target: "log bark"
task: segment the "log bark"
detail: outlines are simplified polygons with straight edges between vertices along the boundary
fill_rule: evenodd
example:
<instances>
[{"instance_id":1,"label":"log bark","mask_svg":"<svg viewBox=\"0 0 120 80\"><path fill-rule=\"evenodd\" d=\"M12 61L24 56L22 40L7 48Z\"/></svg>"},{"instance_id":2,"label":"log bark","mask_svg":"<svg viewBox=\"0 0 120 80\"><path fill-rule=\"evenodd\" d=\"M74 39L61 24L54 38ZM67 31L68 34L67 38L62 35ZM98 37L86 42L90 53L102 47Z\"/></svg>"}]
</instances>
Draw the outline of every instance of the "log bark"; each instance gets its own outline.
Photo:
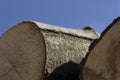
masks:
<instances>
[{"instance_id":1,"label":"log bark","mask_svg":"<svg viewBox=\"0 0 120 80\"><path fill-rule=\"evenodd\" d=\"M42 80L43 78L44 72L45 70L45 79L52 79L53 80L54 76L56 79L68 80L68 78L70 78L69 80L73 79L72 78L76 79L74 78L78 79L79 69L79 63L86 54L88 51L89 46L92 42L94 40L98 38L99 36L92 28L88 27L87 27L82 30L75 30L59 27L42 23L31 21L24 21L16 25L5 33L3 35L0 40L0 80Z\"/></svg>"},{"instance_id":2,"label":"log bark","mask_svg":"<svg viewBox=\"0 0 120 80\"><path fill-rule=\"evenodd\" d=\"M108 26L102 34L100 38L96 43L96 44L87 55L88 56L84 59L83 63L84 65L83 67L82 74L80 74L80 79L83 80L120 80L120 17L119 17L113 21L113 23Z\"/></svg>"}]
</instances>

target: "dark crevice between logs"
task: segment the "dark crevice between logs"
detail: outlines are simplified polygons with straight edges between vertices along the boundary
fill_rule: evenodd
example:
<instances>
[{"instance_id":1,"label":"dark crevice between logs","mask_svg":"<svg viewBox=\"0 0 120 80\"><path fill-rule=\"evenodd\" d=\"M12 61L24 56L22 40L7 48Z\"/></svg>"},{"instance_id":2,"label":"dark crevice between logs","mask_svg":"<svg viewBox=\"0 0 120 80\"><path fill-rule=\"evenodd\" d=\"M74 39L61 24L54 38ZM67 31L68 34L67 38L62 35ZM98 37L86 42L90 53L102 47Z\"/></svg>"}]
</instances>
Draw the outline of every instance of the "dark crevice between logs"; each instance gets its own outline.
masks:
<instances>
[{"instance_id":1,"label":"dark crevice between logs","mask_svg":"<svg viewBox=\"0 0 120 80\"><path fill-rule=\"evenodd\" d=\"M71 61L69 61L69 62L62 65L56 68L53 72L49 74L48 72L48 74L46 73L44 80L79 80L79 76L78 78L79 74L79 64L75 63Z\"/></svg>"}]
</instances>

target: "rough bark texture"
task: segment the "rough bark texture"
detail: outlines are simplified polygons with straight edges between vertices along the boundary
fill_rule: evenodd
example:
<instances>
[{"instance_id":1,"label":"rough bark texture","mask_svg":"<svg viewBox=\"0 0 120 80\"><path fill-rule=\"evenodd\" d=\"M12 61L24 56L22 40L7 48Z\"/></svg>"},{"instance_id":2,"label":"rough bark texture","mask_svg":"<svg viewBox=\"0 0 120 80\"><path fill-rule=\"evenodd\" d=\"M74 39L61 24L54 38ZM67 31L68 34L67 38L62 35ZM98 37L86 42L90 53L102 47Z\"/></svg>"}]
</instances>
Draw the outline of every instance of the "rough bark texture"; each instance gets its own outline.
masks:
<instances>
[{"instance_id":1,"label":"rough bark texture","mask_svg":"<svg viewBox=\"0 0 120 80\"><path fill-rule=\"evenodd\" d=\"M80 80L120 80L120 17L116 19L115 19L111 25L109 26L108 27L102 34L99 40L93 48L88 54L85 60L85 63L83 67L83 71L82 76L80 73L80 78L83 78Z\"/></svg>"},{"instance_id":2,"label":"rough bark texture","mask_svg":"<svg viewBox=\"0 0 120 80\"><path fill-rule=\"evenodd\" d=\"M71 61L75 63L79 63L81 60L85 55L88 50L88 47L92 41L92 40L81 38L69 35L67 35L60 33L56 33L45 31L44 31L47 49L47 59L46 68L51 69L50 72L51 72L59 66L63 64L63 63L67 63L67 62Z\"/></svg>"},{"instance_id":3,"label":"rough bark texture","mask_svg":"<svg viewBox=\"0 0 120 80\"><path fill-rule=\"evenodd\" d=\"M79 73L79 68L77 68L77 64L79 64L82 59L85 55L87 53L88 49L89 46L92 41L92 40L82 38L74 36L68 35L61 33L55 33L47 31L42 32L44 33L45 37L47 53L46 69L48 72L49 73L53 73L52 78L54 74L54 77L59 75L60 76L64 75L63 76L63 77L68 76L73 76Z\"/></svg>"},{"instance_id":4,"label":"rough bark texture","mask_svg":"<svg viewBox=\"0 0 120 80\"><path fill-rule=\"evenodd\" d=\"M92 28L88 27L87 27L82 30L75 30L64 28L59 27L36 22L29 21L25 21L13 27L13 28L8 31L1 37L0 42L0 80L42 80L42 78L45 70L45 79L54 80L61 80L59 79L66 80L76 80L78 79L79 69L79 64L83 57L85 57L85 56L88 51L89 46L92 42L94 40L98 38L99 36Z\"/></svg>"},{"instance_id":5,"label":"rough bark texture","mask_svg":"<svg viewBox=\"0 0 120 80\"><path fill-rule=\"evenodd\" d=\"M46 68L46 72L45 74L47 75L46 79L49 80L67 80L78 80L79 70L79 64L83 57L85 57L85 56L88 51L89 46L92 42L94 40L100 37L99 36L91 27L86 27L82 30L75 30L64 28L59 27L55 26L37 23L37 24L40 28L42 33L43 33L45 40L46 44L47 56L46 65L45 70ZM47 74L48 72L48 76Z\"/></svg>"}]
</instances>

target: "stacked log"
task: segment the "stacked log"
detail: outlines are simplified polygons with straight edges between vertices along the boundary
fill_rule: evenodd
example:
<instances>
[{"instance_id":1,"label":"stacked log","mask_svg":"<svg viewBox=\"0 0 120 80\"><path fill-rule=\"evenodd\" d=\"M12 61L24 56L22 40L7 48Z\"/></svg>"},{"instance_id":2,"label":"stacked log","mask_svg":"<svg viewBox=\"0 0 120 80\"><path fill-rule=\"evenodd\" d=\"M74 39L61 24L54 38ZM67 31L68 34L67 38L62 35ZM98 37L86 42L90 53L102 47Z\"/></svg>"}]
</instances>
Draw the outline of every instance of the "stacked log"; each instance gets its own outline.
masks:
<instances>
[{"instance_id":1,"label":"stacked log","mask_svg":"<svg viewBox=\"0 0 120 80\"><path fill-rule=\"evenodd\" d=\"M81 30L75 30L64 28L37 22L31 21L24 21L14 26L6 32L3 35L0 39L0 80L37 80L50 79L56 78L56 80L61 78L63 80L70 80L73 78L78 79L79 69L79 64L83 57L85 57L85 56L88 51L89 46L93 41L94 40L98 38L99 36L92 28L88 27L85 28ZM45 74L45 79L44 77Z\"/></svg>"}]
</instances>

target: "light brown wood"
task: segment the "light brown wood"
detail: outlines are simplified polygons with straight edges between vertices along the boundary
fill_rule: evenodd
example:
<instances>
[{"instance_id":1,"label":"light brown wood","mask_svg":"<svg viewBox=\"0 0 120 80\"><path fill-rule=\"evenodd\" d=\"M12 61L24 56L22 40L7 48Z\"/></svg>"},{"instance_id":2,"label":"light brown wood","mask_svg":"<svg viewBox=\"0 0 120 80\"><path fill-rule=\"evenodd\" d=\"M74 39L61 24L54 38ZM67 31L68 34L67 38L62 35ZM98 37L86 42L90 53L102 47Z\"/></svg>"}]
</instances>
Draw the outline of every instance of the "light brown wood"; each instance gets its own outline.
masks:
<instances>
[{"instance_id":1,"label":"light brown wood","mask_svg":"<svg viewBox=\"0 0 120 80\"><path fill-rule=\"evenodd\" d=\"M67 80L76 79L74 80L78 79L79 71L79 63L86 54L88 51L89 46L92 42L95 39L99 37L99 34L95 32L93 28L89 27L79 30L76 30L65 28L55 26L37 22L31 21L24 21L19 24L16 25L5 33L4 34L1 38L0 41L0 80L42 80L44 76L44 72L46 72L45 75L45 79L48 79L49 77L49 80L54 77L60 80L69 79Z\"/></svg>"},{"instance_id":2,"label":"light brown wood","mask_svg":"<svg viewBox=\"0 0 120 80\"><path fill-rule=\"evenodd\" d=\"M46 55L45 44L43 36L41 33L34 24L29 23L20 23L9 30L5 33L3 35L0 40L0 80L43 80L44 73L45 61Z\"/></svg>"},{"instance_id":3,"label":"light brown wood","mask_svg":"<svg viewBox=\"0 0 120 80\"><path fill-rule=\"evenodd\" d=\"M90 53L88 53L88 55L86 59L87 59L83 68L83 71L82 76L83 80L120 80L120 17L116 19L115 19L111 25L103 32L98 42L94 48L92 49ZM104 78L105 79L100 79L100 78ZM93 73L94 71L94 75ZM97 74L97 78L96 76Z\"/></svg>"}]
</instances>

